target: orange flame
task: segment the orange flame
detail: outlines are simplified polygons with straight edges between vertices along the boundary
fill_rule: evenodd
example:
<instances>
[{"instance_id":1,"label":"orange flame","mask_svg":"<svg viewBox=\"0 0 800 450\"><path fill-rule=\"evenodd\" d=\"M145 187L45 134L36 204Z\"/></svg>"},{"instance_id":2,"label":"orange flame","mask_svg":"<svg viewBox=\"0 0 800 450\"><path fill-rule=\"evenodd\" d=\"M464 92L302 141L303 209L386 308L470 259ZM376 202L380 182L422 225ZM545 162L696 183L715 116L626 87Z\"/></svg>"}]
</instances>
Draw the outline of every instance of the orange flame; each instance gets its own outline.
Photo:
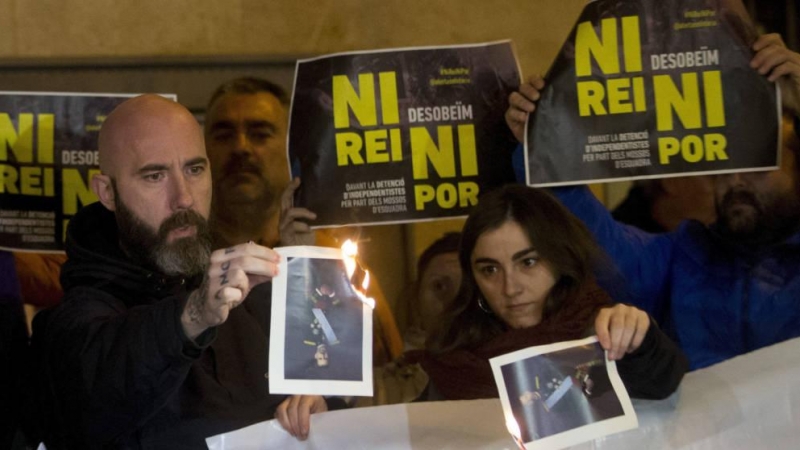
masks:
<instances>
[{"instance_id":1,"label":"orange flame","mask_svg":"<svg viewBox=\"0 0 800 450\"><path fill-rule=\"evenodd\" d=\"M343 244L341 248L342 253L344 262L348 277L352 278L355 272L357 266L356 257L358 253L358 248L357 244L349 239L347 239Z\"/></svg>"},{"instance_id":2,"label":"orange flame","mask_svg":"<svg viewBox=\"0 0 800 450\"><path fill-rule=\"evenodd\" d=\"M370 273L369 271L365 269L365 274L364 278L362 282L362 286L361 286L363 291L366 292L369 286L370 280Z\"/></svg>"},{"instance_id":3,"label":"orange flame","mask_svg":"<svg viewBox=\"0 0 800 450\"><path fill-rule=\"evenodd\" d=\"M357 274L356 272L359 268L363 273L363 277L360 287L353 285L354 290L361 301L368 305L373 309L375 308L375 300L365 294L369 285L370 275L368 271L360 267L357 261L358 248L358 244L348 239L343 244L341 248L344 263L348 278L352 281Z\"/></svg>"}]
</instances>

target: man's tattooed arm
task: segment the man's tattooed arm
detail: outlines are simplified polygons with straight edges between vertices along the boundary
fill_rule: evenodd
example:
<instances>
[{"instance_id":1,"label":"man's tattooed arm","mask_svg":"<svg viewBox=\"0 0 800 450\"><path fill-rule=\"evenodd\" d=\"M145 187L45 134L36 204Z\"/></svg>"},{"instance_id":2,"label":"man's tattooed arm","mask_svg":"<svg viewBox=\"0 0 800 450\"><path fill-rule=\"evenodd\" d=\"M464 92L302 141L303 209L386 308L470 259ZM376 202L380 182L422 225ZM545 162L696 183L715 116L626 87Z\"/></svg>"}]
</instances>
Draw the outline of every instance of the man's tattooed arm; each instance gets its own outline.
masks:
<instances>
[{"instance_id":1,"label":"man's tattooed arm","mask_svg":"<svg viewBox=\"0 0 800 450\"><path fill-rule=\"evenodd\" d=\"M189 319L192 323L196 324L201 322L205 307L205 299L208 292L209 284L208 278L206 275L199 289L192 292L187 302L186 309Z\"/></svg>"}]
</instances>

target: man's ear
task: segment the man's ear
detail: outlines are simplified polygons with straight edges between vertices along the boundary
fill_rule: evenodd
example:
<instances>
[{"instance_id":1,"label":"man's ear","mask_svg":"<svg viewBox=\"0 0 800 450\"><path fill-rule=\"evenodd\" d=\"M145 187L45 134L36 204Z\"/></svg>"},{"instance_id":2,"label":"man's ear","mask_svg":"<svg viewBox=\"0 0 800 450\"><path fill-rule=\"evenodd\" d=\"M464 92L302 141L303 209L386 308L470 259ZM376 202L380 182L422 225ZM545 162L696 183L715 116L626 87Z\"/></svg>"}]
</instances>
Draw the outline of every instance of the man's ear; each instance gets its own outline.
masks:
<instances>
[{"instance_id":1,"label":"man's ear","mask_svg":"<svg viewBox=\"0 0 800 450\"><path fill-rule=\"evenodd\" d=\"M115 197L115 193L112 184L111 179L108 175L100 174L96 174L91 180L91 187L93 191L97 196L102 204L110 211L115 211L116 206Z\"/></svg>"}]
</instances>

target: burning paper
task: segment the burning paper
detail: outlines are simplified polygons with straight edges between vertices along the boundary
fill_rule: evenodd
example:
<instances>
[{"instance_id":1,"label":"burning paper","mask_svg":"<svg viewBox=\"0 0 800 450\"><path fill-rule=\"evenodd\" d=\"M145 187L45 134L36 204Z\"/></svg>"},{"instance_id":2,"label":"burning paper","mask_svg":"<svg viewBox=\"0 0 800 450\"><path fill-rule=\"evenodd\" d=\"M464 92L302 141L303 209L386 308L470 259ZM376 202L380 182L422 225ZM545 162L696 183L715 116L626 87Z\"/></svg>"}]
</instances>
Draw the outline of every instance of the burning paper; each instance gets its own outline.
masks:
<instances>
[{"instance_id":1,"label":"burning paper","mask_svg":"<svg viewBox=\"0 0 800 450\"><path fill-rule=\"evenodd\" d=\"M490 359L508 428L518 445L523 442L524 448L538 450L563 448L614 433L638 427L638 422L626 390L617 373L616 364L608 361L596 338L592 337L583 340L566 342L529 348Z\"/></svg>"},{"instance_id":2,"label":"burning paper","mask_svg":"<svg viewBox=\"0 0 800 450\"><path fill-rule=\"evenodd\" d=\"M282 256L279 266L279 275L272 279L272 308L269 363L269 387L271 393L372 396L372 310L375 301L366 296L369 275L357 262L357 246L349 240L342 249L306 246L275 248Z\"/></svg>"},{"instance_id":3,"label":"burning paper","mask_svg":"<svg viewBox=\"0 0 800 450\"><path fill-rule=\"evenodd\" d=\"M366 293L369 285L370 276L368 271L359 264L357 258L358 252L358 248L357 244L349 239L344 242L341 248L342 257L345 265L346 271L352 286L360 300L374 309L375 307L375 301L372 297L367 297Z\"/></svg>"}]
</instances>

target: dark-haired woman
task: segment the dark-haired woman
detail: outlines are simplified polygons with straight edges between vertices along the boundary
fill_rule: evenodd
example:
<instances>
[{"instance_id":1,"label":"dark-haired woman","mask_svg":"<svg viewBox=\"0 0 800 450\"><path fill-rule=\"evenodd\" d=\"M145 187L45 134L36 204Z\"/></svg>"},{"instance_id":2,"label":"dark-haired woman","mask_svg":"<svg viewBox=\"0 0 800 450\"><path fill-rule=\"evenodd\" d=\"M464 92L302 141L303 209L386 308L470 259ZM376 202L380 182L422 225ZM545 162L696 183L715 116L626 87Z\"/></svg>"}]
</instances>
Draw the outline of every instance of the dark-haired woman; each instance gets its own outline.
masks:
<instances>
[{"instance_id":1,"label":"dark-haired woman","mask_svg":"<svg viewBox=\"0 0 800 450\"><path fill-rule=\"evenodd\" d=\"M459 260L463 274L461 286L455 300L445 309L440 320L428 339L426 352L412 356L420 362L430 378L426 399L469 399L497 397L498 393L488 360L493 357L532 346L576 339L596 334L609 359L617 361L619 373L632 397L656 399L665 398L676 389L688 367L686 357L658 328L642 310L622 304L617 304L594 282L596 274L608 270L601 253L584 225L546 192L518 185L510 185L485 195L465 223L459 253Z\"/></svg>"}]
</instances>

